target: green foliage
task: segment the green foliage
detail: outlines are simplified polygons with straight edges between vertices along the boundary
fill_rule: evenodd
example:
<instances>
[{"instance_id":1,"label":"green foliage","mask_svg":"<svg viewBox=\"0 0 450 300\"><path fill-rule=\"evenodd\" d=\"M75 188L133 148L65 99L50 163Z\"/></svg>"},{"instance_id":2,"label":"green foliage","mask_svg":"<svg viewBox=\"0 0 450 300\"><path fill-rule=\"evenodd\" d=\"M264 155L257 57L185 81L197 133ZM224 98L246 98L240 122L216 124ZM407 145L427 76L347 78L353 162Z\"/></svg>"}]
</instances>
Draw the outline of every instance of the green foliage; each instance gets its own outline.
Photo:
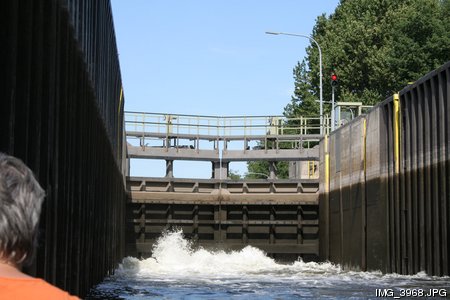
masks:
<instances>
[{"instance_id":1,"label":"green foliage","mask_svg":"<svg viewBox=\"0 0 450 300\"><path fill-rule=\"evenodd\" d=\"M266 161L252 161L247 163L248 172L245 177L247 179L267 179L269 175L269 163ZM282 161L278 161L280 162L276 162L277 176L280 179L285 179L289 178L289 172L288 168L289 166L288 162Z\"/></svg>"},{"instance_id":2,"label":"green foliage","mask_svg":"<svg viewBox=\"0 0 450 300\"><path fill-rule=\"evenodd\" d=\"M289 162L284 161L280 161L276 163L277 173L277 177L280 179L288 179L289 177Z\"/></svg>"},{"instance_id":3,"label":"green foliage","mask_svg":"<svg viewBox=\"0 0 450 300\"><path fill-rule=\"evenodd\" d=\"M330 75L333 69L339 77L336 101L360 101L366 104L376 104L411 82L450 60L450 0L347 0L340 3L333 14L328 17L324 15L318 17L312 35L321 47L323 59L323 77L324 100L329 101L331 97ZM318 104L315 100L319 99L319 55L317 47L312 43L307 49L307 57L294 68L295 92L290 102L285 108L284 114L289 117L318 114ZM329 105L325 105L325 113L330 111Z\"/></svg>"},{"instance_id":4,"label":"green foliage","mask_svg":"<svg viewBox=\"0 0 450 300\"><path fill-rule=\"evenodd\" d=\"M232 180L238 180L242 179L240 174L237 171L230 169L228 173L228 177Z\"/></svg>"},{"instance_id":5,"label":"green foliage","mask_svg":"<svg viewBox=\"0 0 450 300\"><path fill-rule=\"evenodd\" d=\"M295 87L294 94L291 98L291 102L285 107L284 115L291 117L317 117L319 114L319 106L316 100L320 99L314 95L314 92L312 87L311 82L310 72L308 72L306 66L306 62L302 61L301 63L299 62L293 71L295 82ZM317 95L319 94L317 91Z\"/></svg>"},{"instance_id":6,"label":"green foliage","mask_svg":"<svg viewBox=\"0 0 450 300\"><path fill-rule=\"evenodd\" d=\"M248 172L245 176L246 179L267 179L269 175L269 163L266 161L249 161L251 162L247 162L247 166Z\"/></svg>"}]
</instances>

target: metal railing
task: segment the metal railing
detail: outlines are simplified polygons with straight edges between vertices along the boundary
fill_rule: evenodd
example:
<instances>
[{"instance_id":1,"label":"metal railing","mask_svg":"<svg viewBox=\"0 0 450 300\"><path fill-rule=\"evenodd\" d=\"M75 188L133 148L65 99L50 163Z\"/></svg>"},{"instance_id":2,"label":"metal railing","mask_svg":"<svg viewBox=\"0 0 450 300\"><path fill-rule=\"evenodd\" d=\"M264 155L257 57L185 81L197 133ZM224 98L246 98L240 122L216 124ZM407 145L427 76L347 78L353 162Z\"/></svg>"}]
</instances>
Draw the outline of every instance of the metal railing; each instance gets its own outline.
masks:
<instances>
[{"instance_id":1,"label":"metal railing","mask_svg":"<svg viewBox=\"0 0 450 300\"><path fill-rule=\"evenodd\" d=\"M246 137L250 136L303 135L320 135L320 117L309 117L287 118L283 116L213 116L197 115L175 114L132 112L125 112L125 128L127 132L155 133L160 134L176 136L180 135L213 136L219 139L222 139L233 136L241 136ZM330 123L328 115L324 120L325 133L328 133L330 129Z\"/></svg>"}]
</instances>

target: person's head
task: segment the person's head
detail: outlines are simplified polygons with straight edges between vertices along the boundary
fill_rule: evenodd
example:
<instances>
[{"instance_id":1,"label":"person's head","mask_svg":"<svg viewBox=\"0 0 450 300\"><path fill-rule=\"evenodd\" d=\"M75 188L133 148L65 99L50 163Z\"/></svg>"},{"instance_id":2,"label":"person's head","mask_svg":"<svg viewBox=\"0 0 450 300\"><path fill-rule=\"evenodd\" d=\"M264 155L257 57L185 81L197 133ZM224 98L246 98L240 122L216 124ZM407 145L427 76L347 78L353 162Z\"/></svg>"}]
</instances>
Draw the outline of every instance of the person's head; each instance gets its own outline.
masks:
<instances>
[{"instance_id":1,"label":"person's head","mask_svg":"<svg viewBox=\"0 0 450 300\"><path fill-rule=\"evenodd\" d=\"M0 152L0 260L18 266L32 262L34 251L37 241L38 224L41 208L45 193L34 177L32 172L21 160L7 155Z\"/></svg>"}]
</instances>

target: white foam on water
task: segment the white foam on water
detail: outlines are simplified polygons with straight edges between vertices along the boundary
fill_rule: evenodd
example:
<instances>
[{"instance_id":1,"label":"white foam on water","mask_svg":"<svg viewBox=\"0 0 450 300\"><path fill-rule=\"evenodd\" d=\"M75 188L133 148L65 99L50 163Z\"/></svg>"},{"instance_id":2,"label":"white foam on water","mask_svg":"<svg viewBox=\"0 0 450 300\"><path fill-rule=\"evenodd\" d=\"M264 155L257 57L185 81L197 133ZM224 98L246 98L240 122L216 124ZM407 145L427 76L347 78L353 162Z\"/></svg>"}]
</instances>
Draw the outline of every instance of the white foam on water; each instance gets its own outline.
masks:
<instances>
[{"instance_id":1,"label":"white foam on water","mask_svg":"<svg viewBox=\"0 0 450 300\"><path fill-rule=\"evenodd\" d=\"M152 257L141 260L131 257L124 258L116 273L118 277L136 276L146 278L156 278L169 281L184 278L191 280L202 279L212 282L245 278L246 281L277 280L287 280L301 281L305 284L312 284L319 283L323 285L348 282L353 284L357 282L366 283L371 282L383 285L388 284L394 279L398 280L411 281L415 279L434 279L423 272L410 276L391 274L383 275L380 271L370 272L360 272L343 270L340 266L327 262L323 263L296 261L290 264L282 264L269 257L261 250L252 246L248 246L239 251L232 251L228 252L208 250L201 248L193 248L190 242L185 239L181 230L163 233L154 245Z\"/></svg>"},{"instance_id":2,"label":"white foam on water","mask_svg":"<svg viewBox=\"0 0 450 300\"><path fill-rule=\"evenodd\" d=\"M269 257L261 250L251 246L247 246L239 251L233 251L227 252L219 250L215 251L201 248L194 249L189 241L184 238L181 230L165 232L154 245L152 257L141 260L130 257L125 258L117 271L117 274L129 275L131 274L147 276L151 275L160 276L164 275L180 277L184 276L197 277L231 277L247 275L248 276L253 275L292 276L296 277L316 274L321 275L340 274L342 271L340 267L330 263L306 263L300 260L290 264L281 264Z\"/></svg>"}]
</instances>

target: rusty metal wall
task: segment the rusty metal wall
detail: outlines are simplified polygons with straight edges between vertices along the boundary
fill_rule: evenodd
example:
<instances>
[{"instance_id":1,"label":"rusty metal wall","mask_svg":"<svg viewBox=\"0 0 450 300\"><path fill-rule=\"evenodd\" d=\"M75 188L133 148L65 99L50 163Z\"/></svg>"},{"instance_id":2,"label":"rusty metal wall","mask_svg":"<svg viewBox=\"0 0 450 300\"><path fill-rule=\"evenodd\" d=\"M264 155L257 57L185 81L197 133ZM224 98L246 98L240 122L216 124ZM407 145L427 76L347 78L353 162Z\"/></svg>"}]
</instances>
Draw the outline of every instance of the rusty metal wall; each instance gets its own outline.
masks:
<instances>
[{"instance_id":1,"label":"rusty metal wall","mask_svg":"<svg viewBox=\"0 0 450 300\"><path fill-rule=\"evenodd\" d=\"M196 245L210 248L241 249L248 245L256 246L277 258L295 260L300 256L308 260L318 258L318 180L309 179L299 180L233 180L166 178L127 177L127 186L129 200L127 204L127 255L138 257L150 256L153 245L165 228L181 228L186 237L194 241Z\"/></svg>"},{"instance_id":2,"label":"rusty metal wall","mask_svg":"<svg viewBox=\"0 0 450 300\"><path fill-rule=\"evenodd\" d=\"M357 119L332 133L330 137L321 141L321 173L329 176L321 176L320 189L320 257L353 269L374 270L404 274L414 274L421 271L440 276L449 275L449 262L450 168L449 163L450 127L450 62L425 76L399 93L381 103L365 116ZM328 165L324 162L327 155L330 159Z\"/></svg>"},{"instance_id":3,"label":"rusty metal wall","mask_svg":"<svg viewBox=\"0 0 450 300\"><path fill-rule=\"evenodd\" d=\"M125 190L121 167L123 153L123 97L121 90L121 80L109 1L26 1L9 0L2 2L0 13L1 46L0 65L1 78L0 99L0 151L19 157L33 170L47 194L44 204L40 227L40 243L35 264L27 271L77 295L84 296L91 286L101 281L107 274L112 272L124 254Z\"/></svg>"},{"instance_id":4,"label":"rusty metal wall","mask_svg":"<svg viewBox=\"0 0 450 300\"><path fill-rule=\"evenodd\" d=\"M152 248L157 239L165 229L182 229L185 236L194 242L194 245L206 248L232 250L241 249L248 245L256 246L276 258L295 260L300 256L306 260L317 259L318 251L318 208L316 204L286 204L282 202L268 204L263 202L245 203L230 203L226 201L213 203L207 203L187 201L183 204L165 200L158 201L132 200L127 207L127 222L129 223L127 235L127 255L138 257L147 257L151 255Z\"/></svg>"}]
</instances>

